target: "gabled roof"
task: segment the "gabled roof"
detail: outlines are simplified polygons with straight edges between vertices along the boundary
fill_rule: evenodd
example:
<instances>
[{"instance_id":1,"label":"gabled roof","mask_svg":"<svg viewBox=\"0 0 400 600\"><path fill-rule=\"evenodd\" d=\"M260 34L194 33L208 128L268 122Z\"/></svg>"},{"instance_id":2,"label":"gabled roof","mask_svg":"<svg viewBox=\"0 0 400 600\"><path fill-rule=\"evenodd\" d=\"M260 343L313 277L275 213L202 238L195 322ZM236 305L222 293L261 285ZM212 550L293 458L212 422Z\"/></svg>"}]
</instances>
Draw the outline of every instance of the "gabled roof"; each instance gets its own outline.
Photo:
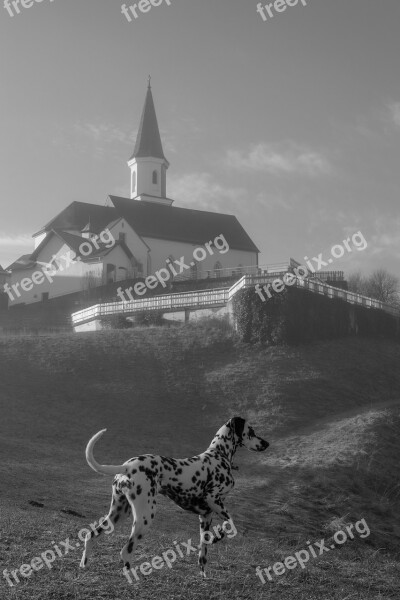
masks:
<instances>
[{"instance_id":1,"label":"gabled roof","mask_svg":"<svg viewBox=\"0 0 400 600\"><path fill-rule=\"evenodd\" d=\"M55 235L61 239L70 249L74 251L75 255L80 256L81 262L88 262L94 259L100 259L110 253L116 246L120 246L127 256L137 262L137 260L124 242L117 240L113 246L108 247L97 240L98 249L88 238L72 234L68 232L52 230L41 242L32 254L23 255L9 267L9 270L14 271L33 268L39 264L37 260L41 250L45 247L51 237ZM85 256L80 254L80 246L83 242L87 242L91 244L93 249L89 255Z\"/></svg>"},{"instance_id":2,"label":"gabled roof","mask_svg":"<svg viewBox=\"0 0 400 600\"><path fill-rule=\"evenodd\" d=\"M122 248L129 258L133 256L126 244L116 241L114 245L108 247L97 238L97 244L98 248L91 242L90 238L88 238L76 235L63 231L52 231L51 233L58 236L76 255L80 256L80 259L84 262L90 261L91 259L104 257L118 245L122 247ZM48 235L35 250L30 257L31 261L36 261L41 249L46 245L49 239ZM81 255L80 250L80 245L84 242L89 243L92 247L92 252L86 256Z\"/></svg>"},{"instance_id":3,"label":"gabled roof","mask_svg":"<svg viewBox=\"0 0 400 600\"><path fill-rule=\"evenodd\" d=\"M79 231L83 230L89 221L89 214L92 232L99 233L119 218L124 218L136 233L141 237L153 238L201 245L223 233L231 249L255 252L260 252L234 215L230 215L164 205L158 203L135 200L113 196L109 197L114 206L108 207L78 202L72 203L44 227L41 232L52 230L62 235L72 243L83 238L66 232L65 229Z\"/></svg>"},{"instance_id":4,"label":"gabled roof","mask_svg":"<svg viewBox=\"0 0 400 600\"><path fill-rule=\"evenodd\" d=\"M9 266L8 269L10 271L21 270L29 268L35 264L36 263L30 260L31 255L29 254L25 254L20 257Z\"/></svg>"},{"instance_id":5,"label":"gabled roof","mask_svg":"<svg viewBox=\"0 0 400 600\"><path fill-rule=\"evenodd\" d=\"M260 252L234 215L225 214L202 211L128 199L114 196L109 196L117 213L125 219L138 235L144 237L162 239L202 245L207 242L222 234L223 234L231 249L255 252Z\"/></svg>"},{"instance_id":6,"label":"gabled roof","mask_svg":"<svg viewBox=\"0 0 400 600\"><path fill-rule=\"evenodd\" d=\"M99 233L117 216L114 208L86 203L74 201L49 222L35 235L52 230L75 230L82 231L90 221L92 232Z\"/></svg>"},{"instance_id":7,"label":"gabled roof","mask_svg":"<svg viewBox=\"0 0 400 600\"><path fill-rule=\"evenodd\" d=\"M165 159L155 109L150 83L147 90L146 97L134 150L132 155L129 160L140 157L149 157Z\"/></svg>"}]
</instances>

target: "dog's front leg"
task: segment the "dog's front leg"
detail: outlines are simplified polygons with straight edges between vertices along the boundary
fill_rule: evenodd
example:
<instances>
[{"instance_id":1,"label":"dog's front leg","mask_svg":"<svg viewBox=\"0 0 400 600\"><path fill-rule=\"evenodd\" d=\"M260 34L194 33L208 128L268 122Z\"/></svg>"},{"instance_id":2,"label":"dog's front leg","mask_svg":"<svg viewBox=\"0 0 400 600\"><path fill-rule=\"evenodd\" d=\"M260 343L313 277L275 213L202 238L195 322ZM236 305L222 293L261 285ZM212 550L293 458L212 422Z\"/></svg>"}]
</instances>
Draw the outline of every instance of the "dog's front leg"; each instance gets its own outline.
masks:
<instances>
[{"instance_id":1,"label":"dog's front leg","mask_svg":"<svg viewBox=\"0 0 400 600\"><path fill-rule=\"evenodd\" d=\"M208 496L206 501L210 509L223 519L222 532L225 532L225 522L228 522L231 527L231 529L236 530L235 525L234 527L233 521L229 513L220 499L212 496ZM223 535L220 537L224 537Z\"/></svg>"},{"instance_id":2,"label":"dog's front leg","mask_svg":"<svg viewBox=\"0 0 400 600\"><path fill-rule=\"evenodd\" d=\"M211 511L205 515L199 515L200 527L200 541L198 561L202 574L205 579L206 575L205 572L205 568L207 561L207 546L210 542L210 536L212 540L212 535L209 531L211 526L212 520L212 511Z\"/></svg>"}]
</instances>

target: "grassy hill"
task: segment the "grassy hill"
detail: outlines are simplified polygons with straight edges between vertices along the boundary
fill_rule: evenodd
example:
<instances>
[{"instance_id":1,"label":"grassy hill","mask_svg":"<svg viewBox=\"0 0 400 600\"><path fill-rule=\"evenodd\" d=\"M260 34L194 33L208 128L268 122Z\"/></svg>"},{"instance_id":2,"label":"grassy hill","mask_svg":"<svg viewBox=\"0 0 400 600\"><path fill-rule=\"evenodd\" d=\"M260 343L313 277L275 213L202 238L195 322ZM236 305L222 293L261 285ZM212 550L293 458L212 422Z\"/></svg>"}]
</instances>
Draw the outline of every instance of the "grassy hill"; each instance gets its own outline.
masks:
<instances>
[{"instance_id":1,"label":"grassy hill","mask_svg":"<svg viewBox=\"0 0 400 600\"><path fill-rule=\"evenodd\" d=\"M257 432L271 443L266 453L258 455L241 450L237 455L236 487L227 501L239 533L233 538L209 549L209 580L201 581L195 554L176 561L172 569L163 568L130 585L122 575L119 553L130 531L130 522L98 541L88 571L79 570L81 547L56 560L51 570L44 568L12 588L0 579L0 598L23 600L168 599L266 598L284 600L379 600L400 597L400 463L399 458L400 392L400 345L386 340L348 339L296 347L263 349L241 345L222 325L210 324L166 329L155 328L74 335L0 338L0 465L0 569L17 569L68 536L76 547L78 531L108 512L111 478L96 475L85 463L84 448L91 435L105 426L108 430L95 450L98 462L119 463L137 454L151 452L179 457L191 456L205 450L217 429L233 415L249 417ZM198 543L198 519L160 496L156 521L137 552L136 565L173 547L173 541ZM263 584L255 573L256 566L267 567L324 538L329 547L335 532L364 518L372 534L362 540L359 536L309 562L304 570L298 567Z\"/></svg>"}]
</instances>

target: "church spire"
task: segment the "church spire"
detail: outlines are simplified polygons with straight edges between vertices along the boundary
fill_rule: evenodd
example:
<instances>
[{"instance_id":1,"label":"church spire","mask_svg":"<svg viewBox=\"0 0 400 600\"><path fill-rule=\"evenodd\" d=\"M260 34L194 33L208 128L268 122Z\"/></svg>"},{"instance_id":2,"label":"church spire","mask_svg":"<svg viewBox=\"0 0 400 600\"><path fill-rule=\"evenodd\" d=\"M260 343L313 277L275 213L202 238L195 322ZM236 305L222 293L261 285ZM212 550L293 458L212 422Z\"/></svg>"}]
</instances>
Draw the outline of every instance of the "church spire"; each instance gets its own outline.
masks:
<instances>
[{"instance_id":1,"label":"church spire","mask_svg":"<svg viewBox=\"0 0 400 600\"><path fill-rule=\"evenodd\" d=\"M131 158L145 157L160 158L165 159L159 129L151 88L151 78L149 75L147 92L136 141L135 147Z\"/></svg>"},{"instance_id":2,"label":"church spire","mask_svg":"<svg viewBox=\"0 0 400 600\"><path fill-rule=\"evenodd\" d=\"M149 75L148 82L148 86L143 110L134 150L132 155L128 162L131 172L131 198L142 199L148 201L155 201L168 204L172 202L166 200L166 174L169 164L164 155L159 128L153 98L151 84L151 78Z\"/></svg>"}]
</instances>

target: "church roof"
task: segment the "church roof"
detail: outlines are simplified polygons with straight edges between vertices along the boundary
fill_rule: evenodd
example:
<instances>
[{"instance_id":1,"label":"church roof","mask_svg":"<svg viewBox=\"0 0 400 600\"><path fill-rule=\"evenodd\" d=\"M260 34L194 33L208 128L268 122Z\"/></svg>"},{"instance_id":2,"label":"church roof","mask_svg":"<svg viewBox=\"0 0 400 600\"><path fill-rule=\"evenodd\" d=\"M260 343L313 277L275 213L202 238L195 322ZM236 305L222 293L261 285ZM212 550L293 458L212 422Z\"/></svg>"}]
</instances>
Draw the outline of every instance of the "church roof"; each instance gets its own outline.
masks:
<instances>
[{"instance_id":1,"label":"church roof","mask_svg":"<svg viewBox=\"0 0 400 600\"><path fill-rule=\"evenodd\" d=\"M103 243L97 242L98 248L92 243L90 239L64 231L58 230L59 231L51 230L49 235L56 235L79 257L82 262L88 262L94 259L100 259L112 251L116 246L120 246L127 256L137 262L131 251L123 241L117 240L113 246L107 246ZM48 242L50 236L46 236L33 252L32 254L22 255L19 259L9 266L9 270L14 271L23 270L33 268L38 264L37 259L42 249ZM86 256L81 255L80 250L80 245L84 242L91 244L92 248L92 252Z\"/></svg>"},{"instance_id":2,"label":"church roof","mask_svg":"<svg viewBox=\"0 0 400 600\"><path fill-rule=\"evenodd\" d=\"M78 231L82 231L88 223L90 215L91 228L93 232L99 233L119 217L123 217L139 236L202 245L219 235L223 234L229 245L233 249L254 252L260 252L234 215L224 214L177 207L113 196L109 196L114 206L107 207L85 203L75 201L49 222L40 232L54 230L59 232L66 229Z\"/></svg>"},{"instance_id":3,"label":"church roof","mask_svg":"<svg viewBox=\"0 0 400 600\"><path fill-rule=\"evenodd\" d=\"M129 160L140 157L149 157L165 159L155 109L150 83L147 90L146 97L134 150L132 155Z\"/></svg>"},{"instance_id":4,"label":"church roof","mask_svg":"<svg viewBox=\"0 0 400 600\"><path fill-rule=\"evenodd\" d=\"M55 217L46 224L36 235L52 230L70 230L83 231L90 220L91 230L96 233L102 231L110 222L116 218L116 213L114 207L109 207L74 201L69 205Z\"/></svg>"},{"instance_id":5,"label":"church roof","mask_svg":"<svg viewBox=\"0 0 400 600\"><path fill-rule=\"evenodd\" d=\"M89 261L90 259L99 258L106 255L113 250L115 246L119 245L130 258L133 256L126 244L122 243L117 239L112 246L108 246L97 239L98 248L92 243L91 239L63 231L54 231L53 229L52 233L60 238L70 249L74 251L76 255L80 256L82 261L85 262ZM49 241L46 237L30 256L31 261L35 261L41 249ZM92 246L92 250L90 254L86 256L81 255L80 246L83 242L88 243Z\"/></svg>"},{"instance_id":6,"label":"church roof","mask_svg":"<svg viewBox=\"0 0 400 600\"><path fill-rule=\"evenodd\" d=\"M234 215L230 215L164 205L156 203L133 200L114 196L110 196L118 215L124 217L131 227L142 237L155 238L202 245L208 241L212 240L219 235L223 234L231 249L247 251L260 252Z\"/></svg>"},{"instance_id":7,"label":"church roof","mask_svg":"<svg viewBox=\"0 0 400 600\"><path fill-rule=\"evenodd\" d=\"M29 254L24 254L11 264L8 268L9 271L22 270L29 268L35 264L36 263L30 259L31 255Z\"/></svg>"}]
</instances>

